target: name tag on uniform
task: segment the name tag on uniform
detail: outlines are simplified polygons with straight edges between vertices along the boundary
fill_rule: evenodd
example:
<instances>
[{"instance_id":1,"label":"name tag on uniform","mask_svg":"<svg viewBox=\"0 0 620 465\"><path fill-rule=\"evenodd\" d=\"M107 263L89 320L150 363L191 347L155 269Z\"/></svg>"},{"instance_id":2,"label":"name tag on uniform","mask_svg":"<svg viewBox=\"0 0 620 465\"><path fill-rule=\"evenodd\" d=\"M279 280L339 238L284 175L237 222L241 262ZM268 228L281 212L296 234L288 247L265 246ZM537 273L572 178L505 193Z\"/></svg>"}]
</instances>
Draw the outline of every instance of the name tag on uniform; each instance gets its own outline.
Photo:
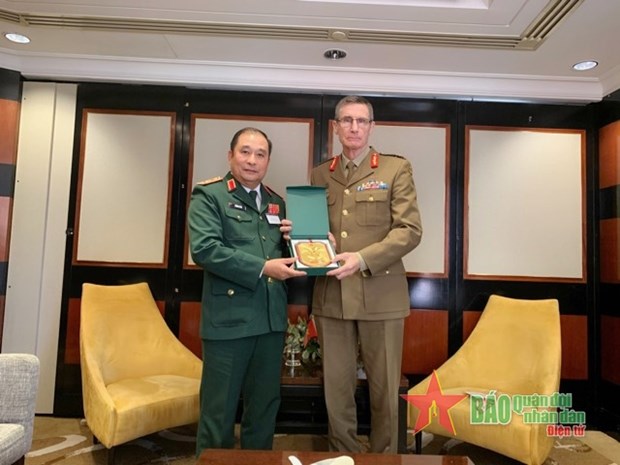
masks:
<instances>
[{"instance_id":1,"label":"name tag on uniform","mask_svg":"<svg viewBox=\"0 0 620 465\"><path fill-rule=\"evenodd\" d=\"M231 208L241 210L246 210L246 208L244 205L240 204L236 204L232 202L228 202L228 207Z\"/></svg>"},{"instance_id":2,"label":"name tag on uniform","mask_svg":"<svg viewBox=\"0 0 620 465\"><path fill-rule=\"evenodd\" d=\"M279 217L280 210L278 204L270 203L268 205L266 217L269 224L281 224L281 221Z\"/></svg>"},{"instance_id":3,"label":"name tag on uniform","mask_svg":"<svg viewBox=\"0 0 620 465\"><path fill-rule=\"evenodd\" d=\"M281 224L281 219L280 221L279 215L269 214L265 214L266 218L269 224L272 224L277 225Z\"/></svg>"}]
</instances>

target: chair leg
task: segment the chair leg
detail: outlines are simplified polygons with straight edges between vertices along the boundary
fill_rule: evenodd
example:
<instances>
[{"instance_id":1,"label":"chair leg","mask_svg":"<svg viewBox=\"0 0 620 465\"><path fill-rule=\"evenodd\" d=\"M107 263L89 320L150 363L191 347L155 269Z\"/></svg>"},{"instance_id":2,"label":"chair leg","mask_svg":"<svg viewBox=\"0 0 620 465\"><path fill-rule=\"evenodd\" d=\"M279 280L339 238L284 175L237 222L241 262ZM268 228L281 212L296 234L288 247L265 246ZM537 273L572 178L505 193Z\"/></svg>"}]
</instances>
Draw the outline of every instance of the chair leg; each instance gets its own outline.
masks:
<instances>
[{"instance_id":1,"label":"chair leg","mask_svg":"<svg viewBox=\"0 0 620 465\"><path fill-rule=\"evenodd\" d=\"M443 444L439 452L439 455L449 455L450 449L458 445L463 443L464 442L460 440L455 438L451 438Z\"/></svg>"},{"instance_id":2,"label":"chair leg","mask_svg":"<svg viewBox=\"0 0 620 465\"><path fill-rule=\"evenodd\" d=\"M416 432L418 433L413 433L413 430L408 430L408 433L410 433L413 435L414 443L413 445L407 447L408 452L411 452L415 454L421 454L422 446L422 432L420 431Z\"/></svg>"},{"instance_id":3,"label":"chair leg","mask_svg":"<svg viewBox=\"0 0 620 465\"><path fill-rule=\"evenodd\" d=\"M413 430L408 430L408 432L413 434L414 443L413 445L407 447L407 450L414 453L418 455L422 453L422 449L428 445L429 443L433 441L434 437L433 433L428 433L423 431L419 431L414 434L413 433Z\"/></svg>"},{"instance_id":4,"label":"chair leg","mask_svg":"<svg viewBox=\"0 0 620 465\"><path fill-rule=\"evenodd\" d=\"M114 465L116 449L116 447L114 446L108 449L107 450L107 465Z\"/></svg>"},{"instance_id":5,"label":"chair leg","mask_svg":"<svg viewBox=\"0 0 620 465\"><path fill-rule=\"evenodd\" d=\"M415 453L417 454L421 454L422 448L422 433L421 431L414 435L415 443Z\"/></svg>"}]
</instances>

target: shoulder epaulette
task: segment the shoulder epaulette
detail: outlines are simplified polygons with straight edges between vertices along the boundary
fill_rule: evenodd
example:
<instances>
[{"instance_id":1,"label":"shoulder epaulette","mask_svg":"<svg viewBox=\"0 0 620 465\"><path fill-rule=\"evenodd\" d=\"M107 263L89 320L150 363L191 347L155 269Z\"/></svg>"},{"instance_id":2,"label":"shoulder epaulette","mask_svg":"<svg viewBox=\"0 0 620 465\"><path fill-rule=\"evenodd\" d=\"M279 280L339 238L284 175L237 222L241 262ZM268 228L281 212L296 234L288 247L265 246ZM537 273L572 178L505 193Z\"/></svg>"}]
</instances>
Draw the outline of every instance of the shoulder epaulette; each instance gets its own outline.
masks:
<instances>
[{"instance_id":1,"label":"shoulder epaulette","mask_svg":"<svg viewBox=\"0 0 620 465\"><path fill-rule=\"evenodd\" d=\"M379 155L383 156L394 157L403 159L407 159L406 158L400 155L394 154L386 154L382 153Z\"/></svg>"},{"instance_id":2,"label":"shoulder epaulette","mask_svg":"<svg viewBox=\"0 0 620 465\"><path fill-rule=\"evenodd\" d=\"M208 185L223 180L223 177L219 176L217 176L212 178L211 178L201 181L196 184L200 185Z\"/></svg>"},{"instance_id":3,"label":"shoulder epaulette","mask_svg":"<svg viewBox=\"0 0 620 465\"><path fill-rule=\"evenodd\" d=\"M282 199L284 198L279 194L274 191L269 187L267 185L263 184L263 186L267 192L271 195L273 195Z\"/></svg>"},{"instance_id":4,"label":"shoulder epaulette","mask_svg":"<svg viewBox=\"0 0 620 465\"><path fill-rule=\"evenodd\" d=\"M315 166L320 166L327 163L332 163L334 159L335 158L340 156L338 155L336 155L321 162L317 165Z\"/></svg>"}]
</instances>

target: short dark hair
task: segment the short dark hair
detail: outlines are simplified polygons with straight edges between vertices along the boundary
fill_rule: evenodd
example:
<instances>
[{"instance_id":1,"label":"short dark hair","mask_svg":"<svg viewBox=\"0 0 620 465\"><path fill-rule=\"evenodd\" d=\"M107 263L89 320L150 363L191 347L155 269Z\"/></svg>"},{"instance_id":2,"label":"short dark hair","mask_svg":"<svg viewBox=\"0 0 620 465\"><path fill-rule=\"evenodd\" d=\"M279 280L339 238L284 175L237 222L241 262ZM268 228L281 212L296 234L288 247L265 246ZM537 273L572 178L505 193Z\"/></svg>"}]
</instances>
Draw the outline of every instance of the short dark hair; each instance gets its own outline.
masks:
<instances>
[{"instance_id":1,"label":"short dark hair","mask_svg":"<svg viewBox=\"0 0 620 465\"><path fill-rule=\"evenodd\" d=\"M335 119L338 119L340 115L339 114L342 107L349 104L362 104L367 106L369 113L369 118L371 121L374 120L374 113L372 105L365 97L350 95L352 96L347 96L341 99L337 104L335 108Z\"/></svg>"},{"instance_id":2,"label":"short dark hair","mask_svg":"<svg viewBox=\"0 0 620 465\"><path fill-rule=\"evenodd\" d=\"M230 146L230 150L233 152L238 142L239 137L243 134L248 133L257 133L263 136L267 140L268 144L268 155L270 155L272 150L272 143L266 134L261 130L257 128L251 127L246 127L237 131L234 135L231 141Z\"/></svg>"}]
</instances>

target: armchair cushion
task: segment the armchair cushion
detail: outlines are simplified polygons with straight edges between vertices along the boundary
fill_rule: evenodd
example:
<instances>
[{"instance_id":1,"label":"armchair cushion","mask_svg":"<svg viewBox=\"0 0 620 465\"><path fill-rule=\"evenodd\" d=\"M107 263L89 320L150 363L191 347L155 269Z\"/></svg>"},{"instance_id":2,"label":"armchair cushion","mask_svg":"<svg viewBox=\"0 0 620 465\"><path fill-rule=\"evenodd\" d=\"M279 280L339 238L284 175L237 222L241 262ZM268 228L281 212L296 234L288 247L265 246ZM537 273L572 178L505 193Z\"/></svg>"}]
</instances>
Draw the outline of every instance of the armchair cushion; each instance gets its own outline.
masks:
<instances>
[{"instance_id":1,"label":"armchair cushion","mask_svg":"<svg viewBox=\"0 0 620 465\"><path fill-rule=\"evenodd\" d=\"M28 354L0 354L0 464L11 464L22 458L30 449L32 442L36 398L39 376L39 361L36 356Z\"/></svg>"},{"instance_id":2,"label":"armchair cushion","mask_svg":"<svg viewBox=\"0 0 620 465\"><path fill-rule=\"evenodd\" d=\"M84 283L82 296L80 340L83 404L86 421L94 436L105 446L109 448L164 429L197 422L199 413L199 391L202 368L202 361L182 344L166 324L146 283L112 286Z\"/></svg>"},{"instance_id":3,"label":"armchair cushion","mask_svg":"<svg viewBox=\"0 0 620 465\"><path fill-rule=\"evenodd\" d=\"M476 327L458 351L435 371L443 394L487 393L493 389L497 395L506 394L510 396L536 394L548 397L559 390L561 362L561 339L558 301L554 299L538 300L514 299L495 295L491 295ZM553 446L553 439L546 434L546 424L525 424L521 415L513 414L508 424L472 424L470 417L470 399L466 398L449 410L455 431L454 435L433 421L425 430L439 435L451 437L495 451L529 465L541 465ZM410 389L409 395L420 395L426 393L430 381L429 377ZM413 427L418 414L417 409L409 405L409 426Z\"/></svg>"}]
</instances>

